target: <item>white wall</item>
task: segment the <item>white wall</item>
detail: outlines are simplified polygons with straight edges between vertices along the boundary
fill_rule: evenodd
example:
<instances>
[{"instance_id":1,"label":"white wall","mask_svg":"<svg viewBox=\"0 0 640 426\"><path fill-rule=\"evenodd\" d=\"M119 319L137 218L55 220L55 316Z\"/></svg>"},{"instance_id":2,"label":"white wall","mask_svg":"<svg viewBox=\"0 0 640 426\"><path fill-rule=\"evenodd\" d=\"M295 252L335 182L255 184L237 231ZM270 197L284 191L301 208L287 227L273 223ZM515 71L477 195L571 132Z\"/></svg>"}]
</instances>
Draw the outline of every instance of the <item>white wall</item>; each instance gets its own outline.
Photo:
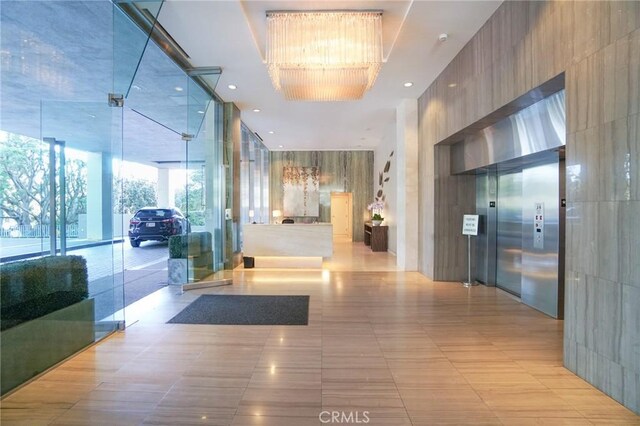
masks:
<instances>
[{"instance_id":1,"label":"white wall","mask_svg":"<svg viewBox=\"0 0 640 426\"><path fill-rule=\"evenodd\" d=\"M380 188L385 196L384 225L389 226L389 241L388 250L397 255L397 265L400 270L417 271L418 265L418 132L417 99L404 99L397 107L395 120L388 126L382 141L374 151L374 195ZM387 173L383 173L383 184L381 188L378 175L383 171L388 160L390 167Z\"/></svg>"},{"instance_id":2,"label":"white wall","mask_svg":"<svg viewBox=\"0 0 640 426\"><path fill-rule=\"evenodd\" d=\"M382 189L385 196L385 206L383 214L384 220L383 225L389 226L388 243L388 251L397 254L397 213L398 209L397 200L397 179L396 174L397 170L396 153L396 122L394 121L389 124L381 142L376 148L374 152L374 171L373 190L374 198L379 189ZM380 188L379 181L379 173L383 172L385 165L389 159L391 165L388 173L384 174L385 178L389 176L389 182L383 182L383 187ZM393 156L389 155L393 152Z\"/></svg>"}]
</instances>

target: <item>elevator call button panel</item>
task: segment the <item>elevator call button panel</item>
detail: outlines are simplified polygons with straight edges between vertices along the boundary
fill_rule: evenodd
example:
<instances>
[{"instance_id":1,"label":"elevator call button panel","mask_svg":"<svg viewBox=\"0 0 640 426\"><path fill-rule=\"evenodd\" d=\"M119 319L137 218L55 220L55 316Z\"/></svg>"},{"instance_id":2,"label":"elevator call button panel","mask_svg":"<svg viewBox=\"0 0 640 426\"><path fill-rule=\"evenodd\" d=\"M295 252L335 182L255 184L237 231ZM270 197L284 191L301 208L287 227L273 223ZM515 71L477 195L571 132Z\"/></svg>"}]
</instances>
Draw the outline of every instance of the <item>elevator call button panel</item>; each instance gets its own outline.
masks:
<instances>
[{"instance_id":1,"label":"elevator call button panel","mask_svg":"<svg viewBox=\"0 0 640 426\"><path fill-rule=\"evenodd\" d=\"M534 248L539 249L544 249L544 203L535 203L534 231L533 240L533 244Z\"/></svg>"}]
</instances>

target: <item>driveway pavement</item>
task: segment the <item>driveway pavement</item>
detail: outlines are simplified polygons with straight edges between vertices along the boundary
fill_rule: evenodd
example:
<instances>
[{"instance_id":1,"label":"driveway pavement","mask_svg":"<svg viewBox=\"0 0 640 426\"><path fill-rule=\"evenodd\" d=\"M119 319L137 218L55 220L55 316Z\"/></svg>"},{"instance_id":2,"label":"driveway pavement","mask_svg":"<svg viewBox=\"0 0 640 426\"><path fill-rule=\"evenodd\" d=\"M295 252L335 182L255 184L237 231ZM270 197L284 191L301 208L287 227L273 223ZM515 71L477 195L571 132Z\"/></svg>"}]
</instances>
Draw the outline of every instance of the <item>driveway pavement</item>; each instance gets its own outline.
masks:
<instances>
[{"instance_id":1,"label":"driveway pavement","mask_svg":"<svg viewBox=\"0 0 640 426\"><path fill-rule=\"evenodd\" d=\"M97 320L102 319L155 291L167 285L167 270L168 248L167 243L155 242L143 242L139 248L132 248L126 240L121 242L72 250L68 254L83 256L87 261L89 284L89 297L95 299ZM0 244L2 257L22 252L26 250L41 251L41 247L48 250L48 240L32 239L6 239L2 238Z\"/></svg>"}]
</instances>

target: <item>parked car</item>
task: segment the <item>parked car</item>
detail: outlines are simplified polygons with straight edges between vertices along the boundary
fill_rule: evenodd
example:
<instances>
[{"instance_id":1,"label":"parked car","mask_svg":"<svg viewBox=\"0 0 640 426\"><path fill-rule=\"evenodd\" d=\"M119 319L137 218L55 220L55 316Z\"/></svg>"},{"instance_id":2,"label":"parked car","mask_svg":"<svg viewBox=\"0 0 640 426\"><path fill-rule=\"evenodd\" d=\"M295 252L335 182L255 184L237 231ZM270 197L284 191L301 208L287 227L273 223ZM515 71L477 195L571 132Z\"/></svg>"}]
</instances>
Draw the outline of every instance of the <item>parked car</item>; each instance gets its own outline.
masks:
<instances>
[{"instance_id":1,"label":"parked car","mask_svg":"<svg viewBox=\"0 0 640 426\"><path fill-rule=\"evenodd\" d=\"M139 247L141 242L146 241L167 241L172 235L183 235L189 233L191 227L189 221L184 216L180 210L176 208L168 208L146 207L137 211L133 218L130 220L128 236L132 247Z\"/></svg>"}]
</instances>

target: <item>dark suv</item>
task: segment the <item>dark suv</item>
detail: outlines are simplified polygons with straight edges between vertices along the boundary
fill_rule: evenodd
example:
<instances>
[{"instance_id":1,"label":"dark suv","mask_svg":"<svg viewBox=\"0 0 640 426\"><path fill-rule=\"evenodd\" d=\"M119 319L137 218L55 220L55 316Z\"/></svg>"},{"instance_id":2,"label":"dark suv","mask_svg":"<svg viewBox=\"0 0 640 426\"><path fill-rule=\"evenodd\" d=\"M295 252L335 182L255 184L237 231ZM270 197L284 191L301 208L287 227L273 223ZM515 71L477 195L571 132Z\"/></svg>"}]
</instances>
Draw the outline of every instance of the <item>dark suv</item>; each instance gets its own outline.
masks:
<instances>
[{"instance_id":1,"label":"dark suv","mask_svg":"<svg viewBox=\"0 0 640 426\"><path fill-rule=\"evenodd\" d=\"M167 241L171 235L182 235L190 232L190 226L189 222L177 208L161 208L147 207L137 211L133 218L131 219L128 233L130 241L132 247L139 247L142 241Z\"/></svg>"}]
</instances>

